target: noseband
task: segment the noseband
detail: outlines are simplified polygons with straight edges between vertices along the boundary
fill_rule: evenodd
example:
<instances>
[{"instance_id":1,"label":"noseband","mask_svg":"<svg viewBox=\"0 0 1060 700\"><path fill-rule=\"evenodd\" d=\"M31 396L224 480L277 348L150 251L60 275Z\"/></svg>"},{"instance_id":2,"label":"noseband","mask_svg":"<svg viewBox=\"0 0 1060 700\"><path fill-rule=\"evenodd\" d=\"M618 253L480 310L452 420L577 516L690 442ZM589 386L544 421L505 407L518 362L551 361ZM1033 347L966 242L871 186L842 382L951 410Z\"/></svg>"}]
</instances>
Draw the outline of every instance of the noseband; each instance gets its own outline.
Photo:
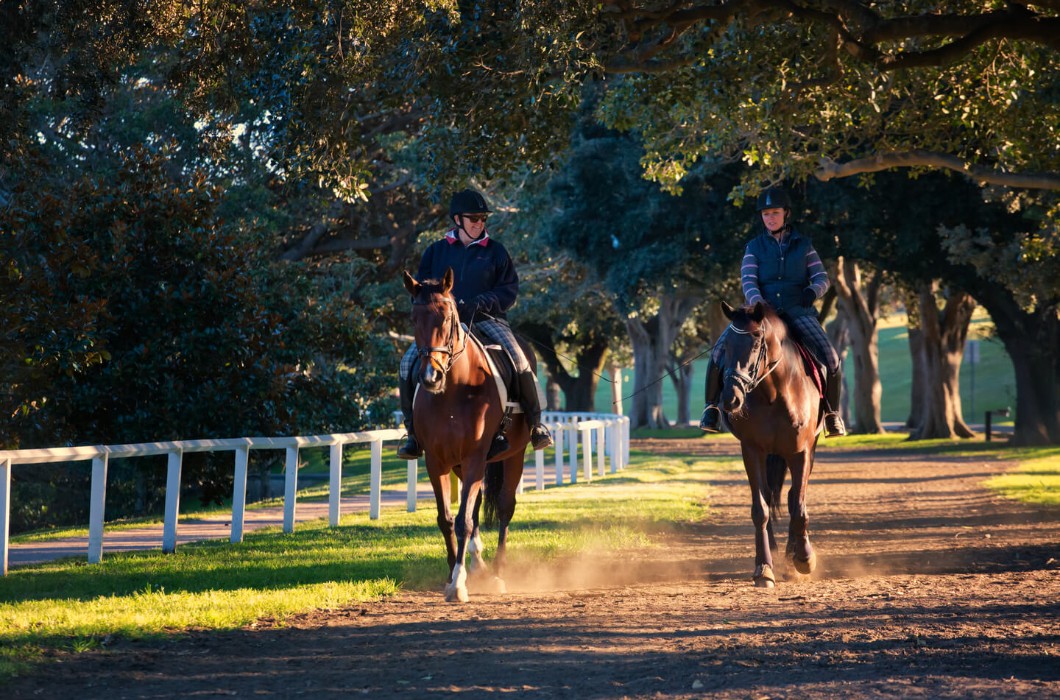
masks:
<instances>
[{"instance_id":1,"label":"noseband","mask_svg":"<svg viewBox=\"0 0 1060 700\"><path fill-rule=\"evenodd\" d=\"M769 364L765 372L761 372L767 356L767 349L763 331L757 354L747 373L740 372L734 369L727 370L725 378L731 378L739 387L745 396L750 394L765 378L775 370L780 363L780 358ZM730 324L728 329L739 335L756 335L752 331L742 330Z\"/></svg>"},{"instance_id":2,"label":"noseband","mask_svg":"<svg viewBox=\"0 0 1060 700\"><path fill-rule=\"evenodd\" d=\"M417 347L416 354L418 359L429 363L431 354L438 353L446 355L446 362L439 369L444 374L448 373L456 359L466 350L466 342L457 351L455 348L459 334L459 319L451 302L447 300L446 305L448 311L447 318L450 323L449 334L445 346ZM430 302L413 300L413 306L427 306Z\"/></svg>"}]
</instances>

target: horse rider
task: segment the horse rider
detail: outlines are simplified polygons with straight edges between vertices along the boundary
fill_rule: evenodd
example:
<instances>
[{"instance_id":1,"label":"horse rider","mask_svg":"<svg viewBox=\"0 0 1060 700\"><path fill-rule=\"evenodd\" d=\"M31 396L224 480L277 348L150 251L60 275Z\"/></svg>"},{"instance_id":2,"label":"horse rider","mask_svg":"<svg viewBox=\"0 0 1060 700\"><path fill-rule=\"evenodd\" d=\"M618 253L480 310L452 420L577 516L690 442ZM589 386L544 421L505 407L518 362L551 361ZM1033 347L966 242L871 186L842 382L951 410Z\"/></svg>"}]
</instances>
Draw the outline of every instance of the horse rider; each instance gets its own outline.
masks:
<instances>
[{"instance_id":1,"label":"horse rider","mask_svg":"<svg viewBox=\"0 0 1060 700\"><path fill-rule=\"evenodd\" d=\"M742 287L748 306L760 302L768 304L786 321L795 339L802 343L827 370L825 394L826 412L824 421L826 438L846 435L846 430L838 411L842 380L839 356L822 327L813 303L824 295L830 284L827 273L810 239L797 231L791 224L791 201L786 191L779 187L770 187L760 194L757 200L757 209L765 229L747 244L741 267ZM705 407L699 427L706 432L719 432L721 412L718 405L722 388L722 342L715 345L708 368L705 386Z\"/></svg>"},{"instance_id":2,"label":"horse rider","mask_svg":"<svg viewBox=\"0 0 1060 700\"><path fill-rule=\"evenodd\" d=\"M531 429L530 439L534 450L542 450L554 443L546 426L542 424L537 379L506 318L506 311L515 303L518 292L518 278L512 259L504 246L489 235L485 222L491 212L483 195L470 188L452 195L448 213L455 226L425 250L416 276L418 280L441 279L448 267L454 270L453 296L456 300L461 321L478 332L485 340L503 346L514 362L517 375L520 403ZM415 436L413 422L414 374L412 369L417 357L415 344L402 357L399 370L399 395L408 440L398 449L399 458L416 459L424 453ZM500 431L493 439L488 457L508 450L508 439Z\"/></svg>"}]
</instances>

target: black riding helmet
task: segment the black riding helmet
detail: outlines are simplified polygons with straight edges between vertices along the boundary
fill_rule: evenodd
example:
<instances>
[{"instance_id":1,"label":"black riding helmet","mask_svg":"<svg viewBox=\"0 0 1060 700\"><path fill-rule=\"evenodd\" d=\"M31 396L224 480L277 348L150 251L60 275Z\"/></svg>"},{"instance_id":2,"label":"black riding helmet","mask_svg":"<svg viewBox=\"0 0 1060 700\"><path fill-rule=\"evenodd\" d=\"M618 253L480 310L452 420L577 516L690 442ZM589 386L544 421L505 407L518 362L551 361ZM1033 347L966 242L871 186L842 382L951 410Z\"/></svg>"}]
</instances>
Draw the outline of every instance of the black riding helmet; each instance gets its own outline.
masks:
<instances>
[{"instance_id":1,"label":"black riding helmet","mask_svg":"<svg viewBox=\"0 0 1060 700\"><path fill-rule=\"evenodd\" d=\"M766 209L775 208L781 208L789 210L792 208L790 197L784 189L780 187L770 187L765 190L758 196L757 203L757 211L761 212Z\"/></svg>"},{"instance_id":2,"label":"black riding helmet","mask_svg":"<svg viewBox=\"0 0 1060 700\"><path fill-rule=\"evenodd\" d=\"M492 213L483 195L476 191L471 189L465 189L453 195L450 202L449 211L450 217L467 214L481 214Z\"/></svg>"}]
</instances>

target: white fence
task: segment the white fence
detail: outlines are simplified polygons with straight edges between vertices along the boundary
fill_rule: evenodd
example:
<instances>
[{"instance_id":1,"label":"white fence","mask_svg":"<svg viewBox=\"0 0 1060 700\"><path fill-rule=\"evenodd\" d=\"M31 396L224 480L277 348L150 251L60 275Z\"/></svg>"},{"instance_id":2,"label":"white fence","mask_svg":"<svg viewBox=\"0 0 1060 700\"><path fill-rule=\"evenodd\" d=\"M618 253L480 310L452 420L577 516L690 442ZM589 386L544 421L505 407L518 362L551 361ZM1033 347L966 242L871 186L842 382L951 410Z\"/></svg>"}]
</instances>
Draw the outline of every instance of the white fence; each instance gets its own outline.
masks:
<instances>
[{"instance_id":1,"label":"white fence","mask_svg":"<svg viewBox=\"0 0 1060 700\"><path fill-rule=\"evenodd\" d=\"M65 462L92 461L87 559L90 564L102 561L108 460L113 459L167 454L166 498L161 550L171 554L176 548L183 453L234 451L234 477L230 542L241 543L243 536L249 454L252 449L282 449L286 451L283 532L294 532L300 448L330 447L329 502L329 525L337 526L341 517L340 506L342 451L345 446L369 444L371 456L369 514L371 520L380 518L382 494L381 482L383 442L401 439L405 431L390 429L304 437L212 439L101 446L90 446L0 451L0 576L8 574L9 530L11 503L11 472L13 466ZM595 445L596 466L601 477L605 474L605 455L610 456L610 472L614 473L627 466L629 451L629 420L623 416L611 414L546 412L542 417L554 434L555 484L563 484L565 467L568 483L578 482L579 442L585 481L591 481ZM414 513L417 501L418 460L408 461L407 484L407 510ZM544 490L545 451L536 451L535 456L535 487Z\"/></svg>"}]
</instances>

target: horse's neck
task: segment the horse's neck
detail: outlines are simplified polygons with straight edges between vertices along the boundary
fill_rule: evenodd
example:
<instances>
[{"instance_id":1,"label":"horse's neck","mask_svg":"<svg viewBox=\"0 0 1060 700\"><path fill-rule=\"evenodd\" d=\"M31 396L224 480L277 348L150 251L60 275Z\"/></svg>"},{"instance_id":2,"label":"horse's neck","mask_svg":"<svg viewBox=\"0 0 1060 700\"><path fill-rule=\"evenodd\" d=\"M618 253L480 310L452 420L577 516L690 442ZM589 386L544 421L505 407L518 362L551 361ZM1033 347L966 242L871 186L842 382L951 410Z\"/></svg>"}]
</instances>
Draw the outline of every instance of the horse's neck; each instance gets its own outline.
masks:
<instances>
[{"instance_id":1,"label":"horse's neck","mask_svg":"<svg viewBox=\"0 0 1060 700\"><path fill-rule=\"evenodd\" d=\"M767 380L775 387L783 386L793 378L803 374L801 356L794 342L789 336L780 341L778 352L775 357L771 354L767 355L767 367L762 370L766 371L771 367L773 368Z\"/></svg>"}]
</instances>

